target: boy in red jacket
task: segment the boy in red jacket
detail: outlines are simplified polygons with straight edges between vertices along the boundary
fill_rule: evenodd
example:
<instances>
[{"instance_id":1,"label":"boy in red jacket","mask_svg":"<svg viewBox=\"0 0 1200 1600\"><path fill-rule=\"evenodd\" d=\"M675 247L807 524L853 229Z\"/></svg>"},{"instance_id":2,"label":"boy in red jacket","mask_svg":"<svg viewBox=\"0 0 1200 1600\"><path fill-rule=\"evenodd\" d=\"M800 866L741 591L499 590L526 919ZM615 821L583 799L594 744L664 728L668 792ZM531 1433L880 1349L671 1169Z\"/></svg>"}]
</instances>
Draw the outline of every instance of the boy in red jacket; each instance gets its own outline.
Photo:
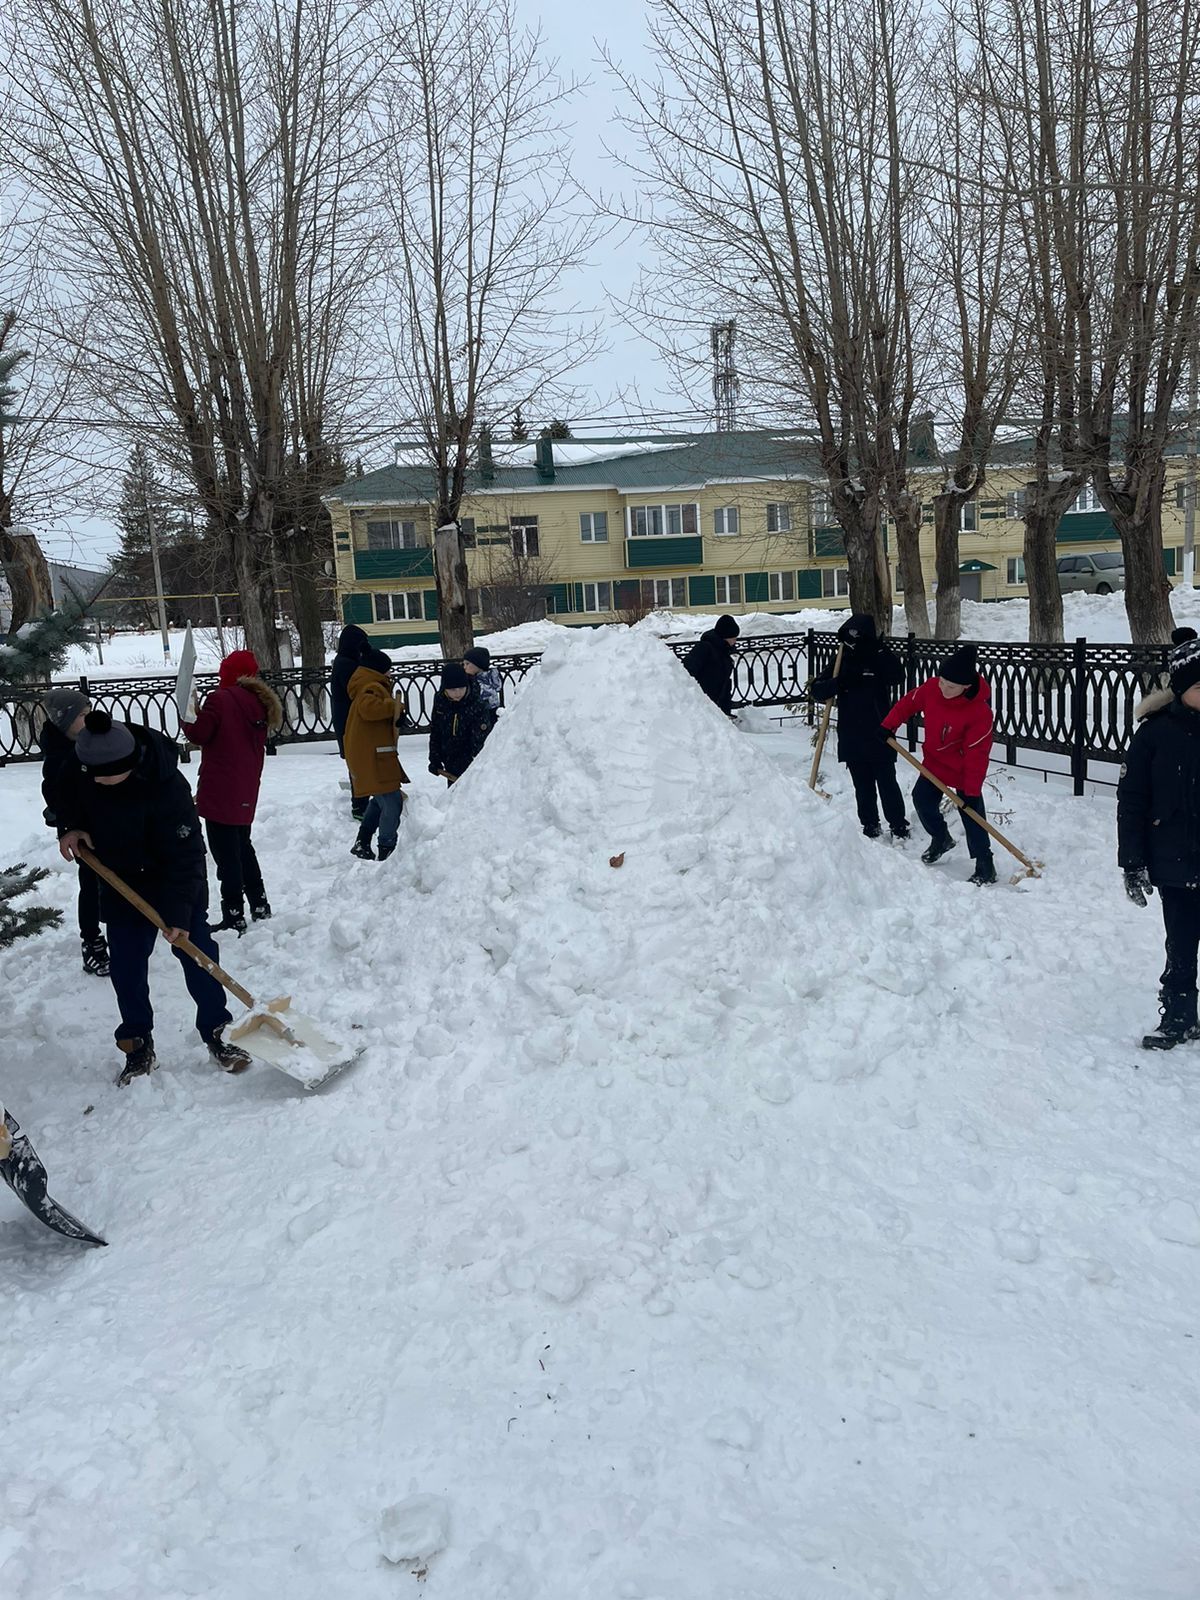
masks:
<instances>
[{"instance_id":1,"label":"boy in red jacket","mask_svg":"<svg viewBox=\"0 0 1200 1600\"><path fill-rule=\"evenodd\" d=\"M900 699L882 722L885 731L893 736L905 722L920 713L924 718L923 766L983 817L986 813L981 793L989 764L994 730L989 687L978 672L974 645L962 645L939 663L939 674ZM913 788L914 807L932 842L921 859L931 865L956 846L941 811L941 792L922 775ZM969 881L977 885L993 884L997 877L988 833L964 813L963 820L968 849L976 867Z\"/></svg>"}]
</instances>

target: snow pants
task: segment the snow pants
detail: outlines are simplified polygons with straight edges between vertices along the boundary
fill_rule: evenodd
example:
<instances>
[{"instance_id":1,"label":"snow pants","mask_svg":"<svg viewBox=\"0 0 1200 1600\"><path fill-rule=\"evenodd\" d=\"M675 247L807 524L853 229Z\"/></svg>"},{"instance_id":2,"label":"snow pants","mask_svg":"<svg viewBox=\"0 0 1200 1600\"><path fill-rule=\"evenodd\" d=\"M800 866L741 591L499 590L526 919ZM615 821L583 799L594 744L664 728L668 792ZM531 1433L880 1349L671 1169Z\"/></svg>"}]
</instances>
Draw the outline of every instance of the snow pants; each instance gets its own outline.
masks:
<instances>
[{"instance_id":1,"label":"snow pants","mask_svg":"<svg viewBox=\"0 0 1200 1600\"><path fill-rule=\"evenodd\" d=\"M116 995L121 1021L114 1035L117 1042L147 1037L152 1033L154 1017L149 990L149 960L159 934L155 925L131 909L129 914L117 913L106 922L110 957L110 977ZM222 986L180 949L172 949L177 960L182 964L184 979L196 1007L196 1028L205 1041L232 1020ZM194 910L188 932L190 940L214 961L219 959L218 948L208 925L207 910L203 906Z\"/></svg>"},{"instance_id":2,"label":"snow pants","mask_svg":"<svg viewBox=\"0 0 1200 1600\"><path fill-rule=\"evenodd\" d=\"M1200 889L1164 886L1158 888L1161 901L1165 932L1166 965L1161 977L1161 996L1165 1016L1189 1027L1197 1023L1197 961L1200 944Z\"/></svg>"},{"instance_id":3,"label":"snow pants","mask_svg":"<svg viewBox=\"0 0 1200 1600\"><path fill-rule=\"evenodd\" d=\"M939 840L948 835L949 830L941 811L942 791L922 775L917 781L912 792L914 806L922 825L933 840ZM969 853L974 861L985 861L991 858L991 835L963 812L962 817ZM987 817L982 796L971 796L957 790L960 799L982 816Z\"/></svg>"},{"instance_id":4,"label":"snow pants","mask_svg":"<svg viewBox=\"0 0 1200 1600\"><path fill-rule=\"evenodd\" d=\"M250 825L232 825L206 821L205 826L209 848L215 862L224 918L244 916L244 898L248 897L251 907L264 904L266 897L261 871L251 838Z\"/></svg>"},{"instance_id":5,"label":"snow pants","mask_svg":"<svg viewBox=\"0 0 1200 1600\"><path fill-rule=\"evenodd\" d=\"M100 878L80 861L77 865L78 878L77 917L81 940L86 943L98 939L101 934L100 903Z\"/></svg>"},{"instance_id":6,"label":"snow pants","mask_svg":"<svg viewBox=\"0 0 1200 1600\"><path fill-rule=\"evenodd\" d=\"M896 775L896 757L890 753L874 759L848 761L846 764L853 783L858 817L864 829L874 831L880 827L880 804L890 828L895 832L905 832L907 828L906 808Z\"/></svg>"},{"instance_id":7,"label":"snow pants","mask_svg":"<svg viewBox=\"0 0 1200 1600\"><path fill-rule=\"evenodd\" d=\"M369 844L378 830L379 845L388 852L395 848L405 797L400 789L391 793L372 797L366 802L359 835Z\"/></svg>"}]
</instances>

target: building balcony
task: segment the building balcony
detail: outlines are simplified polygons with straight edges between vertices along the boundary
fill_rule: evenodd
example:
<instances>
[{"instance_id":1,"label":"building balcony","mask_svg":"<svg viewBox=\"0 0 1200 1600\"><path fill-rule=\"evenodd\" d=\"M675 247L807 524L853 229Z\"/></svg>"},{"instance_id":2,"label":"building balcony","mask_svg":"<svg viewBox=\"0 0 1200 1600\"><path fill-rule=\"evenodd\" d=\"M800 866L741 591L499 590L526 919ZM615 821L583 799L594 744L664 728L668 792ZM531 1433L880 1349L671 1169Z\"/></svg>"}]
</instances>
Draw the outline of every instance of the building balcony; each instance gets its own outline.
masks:
<instances>
[{"instance_id":1,"label":"building balcony","mask_svg":"<svg viewBox=\"0 0 1200 1600\"><path fill-rule=\"evenodd\" d=\"M627 538L625 542L625 564L628 569L703 565L703 541L700 535L683 536L651 536Z\"/></svg>"},{"instance_id":2,"label":"building balcony","mask_svg":"<svg viewBox=\"0 0 1200 1600\"><path fill-rule=\"evenodd\" d=\"M372 581L390 579L432 578L434 574L432 549L426 547L388 550L359 550L354 552L354 574L357 581Z\"/></svg>"}]
</instances>

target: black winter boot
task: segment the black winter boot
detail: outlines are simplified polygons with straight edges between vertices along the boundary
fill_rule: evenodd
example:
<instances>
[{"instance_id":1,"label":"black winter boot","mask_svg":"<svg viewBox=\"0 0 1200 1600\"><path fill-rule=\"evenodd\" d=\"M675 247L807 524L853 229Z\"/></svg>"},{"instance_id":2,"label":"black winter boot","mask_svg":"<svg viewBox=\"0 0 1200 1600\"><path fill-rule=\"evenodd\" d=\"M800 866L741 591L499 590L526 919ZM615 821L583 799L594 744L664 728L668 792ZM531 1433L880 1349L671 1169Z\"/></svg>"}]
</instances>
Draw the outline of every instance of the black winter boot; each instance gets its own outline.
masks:
<instances>
[{"instance_id":1,"label":"black winter boot","mask_svg":"<svg viewBox=\"0 0 1200 1600\"><path fill-rule=\"evenodd\" d=\"M910 824L906 821L901 824L891 827L891 836L894 841L907 841L911 836Z\"/></svg>"},{"instance_id":2,"label":"black winter boot","mask_svg":"<svg viewBox=\"0 0 1200 1600\"><path fill-rule=\"evenodd\" d=\"M1195 990L1185 994L1164 992L1160 994L1160 1022L1154 1030L1143 1037L1142 1048L1156 1050L1167 1050L1200 1037L1200 1026L1197 1019L1197 996Z\"/></svg>"},{"instance_id":3,"label":"black winter boot","mask_svg":"<svg viewBox=\"0 0 1200 1600\"><path fill-rule=\"evenodd\" d=\"M930 865L934 864L956 847L956 841L948 830L943 835L934 839L923 853L921 859L925 864Z\"/></svg>"},{"instance_id":4,"label":"black winter boot","mask_svg":"<svg viewBox=\"0 0 1200 1600\"><path fill-rule=\"evenodd\" d=\"M385 861L394 851L396 846L394 843L390 845L380 845L378 850L377 857L378 861Z\"/></svg>"},{"instance_id":5,"label":"black winter boot","mask_svg":"<svg viewBox=\"0 0 1200 1600\"><path fill-rule=\"evenodd\" d=\"M215 933L225 931L234 931L239 938L247 931L247 923L244 911L241 907L234 908L222 907L222 920L218 923L212 925L211 931Z\"/></svg>"},{"instance_id":6,"label":"black winter boot","mask_svg":"<svg viewBox=\"0 0 1200 1600\"><path fill-rule=\"evenodd\" d=\"M148 1035L143 1038L135 1038L118 1041L118 1047L125 1055L125 1064L116 1081L119 1086L126 1086L136 1077L148 1075L157 1065L152 1036Z\"/></svg>"},{"instance_id":7,"label":"black winter boot","mask_svg":"<svg viewBox=\"0 0 1200 1600\"><path fill-rule=\"evenodd\" d=\"M881 835L882 831L881 826L877 821L875 823L863 826L863 832L864 836L869 839L878 839Z\"/></svg>"},{"instance_id":8,"label":"black winter boot","mask_svg":"<svg viewBox=\"0 0 1200 1600\"><path fill-rule=\"evenodd\" d=\"M352 856L365 860L375 860L376 856L371 844L371 836L360 829L351 851Z\"/></svg>"},{"instance_id":9,"label":"black winter boot","mask_svg":"<svg viewBox=\"0 0 1200 1600\"><path fill-rule=\"evenodd\" d=\"M258 903L250 906L251 919L256 922L270 919L272 915L272 909L265 897Z\"/></svg>"},{"instance_id":10,"label":"black winter boot","mask_svg":"<svg viewBox=\"0 0 1200 1600\"><path fill-rule=\"evenodd\" d=\"M109 976L110 968L108 947L103 934L93 939L85 939L82 944L82 962L84 973L104 977Z\"/></svg>"},{"instance_id":11,"label":"black winter boot","mask_svg":"<svg viewBox=\"0 0 1200 1600\"><path fill-rule=\"evenodd\" d=\"M244 1049L223 1039L222 1035L219 1031L205 1041L210 1054L221 1069L229 1074L238 1074L249 1068L252 1063L252 1058Z\"/></svg>"},{"instance_id":12,"label":"black winter boot","mask_svg":"<svg viewBox=\"0 0 1200 1600\"><path fill-rule=\"evenodd\" d=\"M997 875L993 857L990 853L976 859L974 871L968 881L972 884L977 886L994 885L997 881Z\"/></svg>"}]
</instances>

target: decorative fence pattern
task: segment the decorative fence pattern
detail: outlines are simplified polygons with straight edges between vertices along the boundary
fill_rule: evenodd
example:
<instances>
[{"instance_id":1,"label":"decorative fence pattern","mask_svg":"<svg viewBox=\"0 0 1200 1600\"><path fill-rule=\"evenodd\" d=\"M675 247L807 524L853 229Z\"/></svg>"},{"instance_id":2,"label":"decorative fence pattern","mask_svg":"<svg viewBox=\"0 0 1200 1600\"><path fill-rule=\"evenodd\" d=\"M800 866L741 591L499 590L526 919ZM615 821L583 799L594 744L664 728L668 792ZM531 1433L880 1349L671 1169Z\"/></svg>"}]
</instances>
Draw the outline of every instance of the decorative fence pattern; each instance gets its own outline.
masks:
<instances>
[{"instance_id":1,"label":"decorative fence pattern","mask_svg":"<svg viewBox=\"0 0 1200 1600\"><path fill-rule=\"evenodd\" d=\"M1165 669L1165 649L1091 644L1081 638L1070 645L1039 645L979 642L980 666L991 687L998 742L1012 763L1021 749L1066 757L1076 794L1083 794L1089 762L1119 763L1132 731L1136 704ZM811 630L805 634L773 635L737 641L735 671L735 705L808 707L807 686L812 677L831 668L837 648L836 634ZM146 724L173 739L181 737L172 677L165 676L79 681L80 689L117 719ZM286 719L278 743L331 739L328 675L291 669L264 675L281 696ZM0 762L39 759L40 700L50 685L0 686ZM392 677L404 696L414 733L427 730L442 664L438 659L397 663ZM903 660L908 688L934 673L939 660L952 646L911 636L890 641ZM505 689L525 676L540 660L538 653L493 657ZM199 698L217 685L215 673L195 678ZM693 643L671 641L669 647L682 659Z\"/></svg>"}]
</instances>

